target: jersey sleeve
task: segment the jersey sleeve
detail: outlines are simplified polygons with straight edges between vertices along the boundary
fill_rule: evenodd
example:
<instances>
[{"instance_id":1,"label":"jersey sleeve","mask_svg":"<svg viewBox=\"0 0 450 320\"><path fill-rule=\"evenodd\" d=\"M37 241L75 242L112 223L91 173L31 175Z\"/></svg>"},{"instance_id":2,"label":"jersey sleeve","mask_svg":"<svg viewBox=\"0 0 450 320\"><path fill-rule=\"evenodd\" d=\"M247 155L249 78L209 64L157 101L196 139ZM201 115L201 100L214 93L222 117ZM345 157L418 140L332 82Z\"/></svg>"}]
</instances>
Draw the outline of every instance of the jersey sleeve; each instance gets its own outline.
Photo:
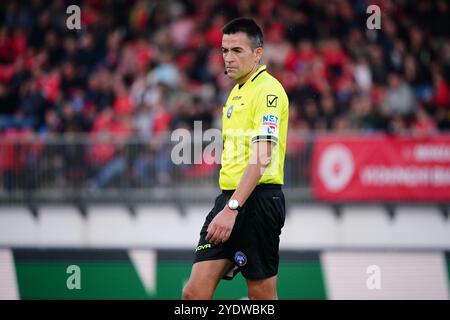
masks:
<instances>
[{"instance_id":1,"label":"jersey sleeve","mask_svg":"<svg viewBox=\"0 0 450 320\"><path fill-rule=\"evenodd\" d=\"M286 107L287 99L283 93L275 87L263 86L258 92L253 102L253 108L254 112L253 121L253 132L251 140L252 143L262 141L269 141L277 144L279 138L280 122L282 114L282 110Z\"/></svg>"}]
</instances>

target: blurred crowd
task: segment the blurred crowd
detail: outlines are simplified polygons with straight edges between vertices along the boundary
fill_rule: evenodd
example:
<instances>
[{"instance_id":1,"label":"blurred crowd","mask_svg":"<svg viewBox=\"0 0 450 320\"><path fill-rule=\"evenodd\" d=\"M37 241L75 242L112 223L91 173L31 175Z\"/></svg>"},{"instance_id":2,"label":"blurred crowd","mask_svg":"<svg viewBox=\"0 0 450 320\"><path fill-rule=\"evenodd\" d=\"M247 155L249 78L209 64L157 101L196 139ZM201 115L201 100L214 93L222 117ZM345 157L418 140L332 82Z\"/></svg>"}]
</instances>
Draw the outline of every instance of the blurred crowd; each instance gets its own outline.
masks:
<instances>
[{"instance_id":1,"label":"blurred crowd","mask_svg":"<svg viewBox=\"0 0 450 320\"><path fill-rule=\"evenodd\" d=\"M167 179L169 151L163 153L169 133L178 128L192 129L194 121L202 121L203 129L220 126L223 105L234 83L224 75L221 51L222 25L238 16L254 17L265 33L263 63L267 64L269 72L282 82L290 99L290 131L315 132L319 131L342 132L352 130L363 132L383 131L392 134L408 132L418 135L432 134L450 129L450 18L448 1L395 0L284 0L189 0L147 1L143 0L19 1L8 0L0 2L0 140L6 141L8 137L33 136L43 140L64 133L68 137L84 132L93 137L106 136L122 142L135 137L149 141L148 148L160 154L159 159L150 161L162 174L162 182ZM104 180L126 170L126 160L116 156L118 146L108 147L87 149L79 165L84 168L84 159L92 159L93 168L116 161ZM68 30L66 23L69 16L65 11L70 4L77 4L81 10L81 30ZM367 6L379 5L381 14L381 30L368 30L366 23L368 17ZM288 157L305 148L302 142L292 138L287 148ZM16 158L0 157L0 171L8 166L8 161L17 166ZM137 156L132 159L132 171L144 170ZM93 182L94 188L103 185L99 172Z\"/></svg>"}]
</instances>

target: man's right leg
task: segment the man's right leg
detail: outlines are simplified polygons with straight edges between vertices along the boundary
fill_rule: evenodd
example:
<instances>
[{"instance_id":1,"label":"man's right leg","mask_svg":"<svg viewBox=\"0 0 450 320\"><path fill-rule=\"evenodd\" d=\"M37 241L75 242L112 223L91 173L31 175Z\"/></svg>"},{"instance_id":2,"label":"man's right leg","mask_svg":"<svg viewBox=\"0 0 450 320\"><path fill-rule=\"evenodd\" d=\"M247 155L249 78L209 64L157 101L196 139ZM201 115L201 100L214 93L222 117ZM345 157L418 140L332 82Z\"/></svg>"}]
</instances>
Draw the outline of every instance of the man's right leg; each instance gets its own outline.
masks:
<instances>
[{"instance_id":1,"label":"man's right leg","mask_svg":"<svg viewBox=\"0 0 450 320\"><path fill-rule=\"evenodd\" d=\"M232 262L227 259L219 259L217 260L212 260L202 261L194 263L192 269L190 277L187 283L183 289L182 296L182 300L204 300L211 299L218 284L223 275L232 267Z\"/></svg>"}]
</instances>

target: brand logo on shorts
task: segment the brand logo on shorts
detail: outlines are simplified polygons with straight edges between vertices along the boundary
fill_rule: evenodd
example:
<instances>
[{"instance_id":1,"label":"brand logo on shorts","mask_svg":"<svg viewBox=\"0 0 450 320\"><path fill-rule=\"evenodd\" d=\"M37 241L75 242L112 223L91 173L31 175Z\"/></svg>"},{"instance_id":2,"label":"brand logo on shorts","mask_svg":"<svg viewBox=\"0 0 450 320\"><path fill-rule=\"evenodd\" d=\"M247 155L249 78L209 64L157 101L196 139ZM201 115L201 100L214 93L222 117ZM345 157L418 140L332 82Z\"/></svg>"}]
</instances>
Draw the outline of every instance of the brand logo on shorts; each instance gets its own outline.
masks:
<instances>
[{"instance_id":1,"label":"brand logo on shorts","mask_svg":"<svg viewBox=\"0 0 450 320\"><path fill-rule=\"evenodd\" d=\"M213 246L212 245L208 243L209 244L202 245L198 245L195 252L207 249L209 249Z\"/></svg>"},{"instance_id":2,"label":"brand logo on shorts","mask_svg":"<svg viewBox=\"0 0 450 320\"><path fill-rule=\"evenodd\" d=\"M247 258L246 256L243 252L239 251L237 252L236 253L234 259L236 263L239 267L245 266L247 262Z\"/></svg>"}]
</instances>

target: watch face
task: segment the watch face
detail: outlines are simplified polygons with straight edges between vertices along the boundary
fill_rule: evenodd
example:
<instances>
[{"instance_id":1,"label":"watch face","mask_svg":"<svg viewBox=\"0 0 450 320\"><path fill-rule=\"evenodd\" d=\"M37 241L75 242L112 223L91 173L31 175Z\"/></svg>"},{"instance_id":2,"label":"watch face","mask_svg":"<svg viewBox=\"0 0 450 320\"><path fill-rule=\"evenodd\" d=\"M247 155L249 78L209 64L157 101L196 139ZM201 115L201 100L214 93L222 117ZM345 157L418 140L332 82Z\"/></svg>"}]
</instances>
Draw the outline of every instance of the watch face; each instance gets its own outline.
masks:
<instances>
[{"instance_id":1,"label":"watch face","mask_svg":"<svg viewBox=\"0 0 450 320\"><path fill-rule=\"evenodd\" d=\"M234 210L238 208L239 205L237 200L233 199L231 199L228 204L230 208Z\"/></svg>"}]
</instances>

